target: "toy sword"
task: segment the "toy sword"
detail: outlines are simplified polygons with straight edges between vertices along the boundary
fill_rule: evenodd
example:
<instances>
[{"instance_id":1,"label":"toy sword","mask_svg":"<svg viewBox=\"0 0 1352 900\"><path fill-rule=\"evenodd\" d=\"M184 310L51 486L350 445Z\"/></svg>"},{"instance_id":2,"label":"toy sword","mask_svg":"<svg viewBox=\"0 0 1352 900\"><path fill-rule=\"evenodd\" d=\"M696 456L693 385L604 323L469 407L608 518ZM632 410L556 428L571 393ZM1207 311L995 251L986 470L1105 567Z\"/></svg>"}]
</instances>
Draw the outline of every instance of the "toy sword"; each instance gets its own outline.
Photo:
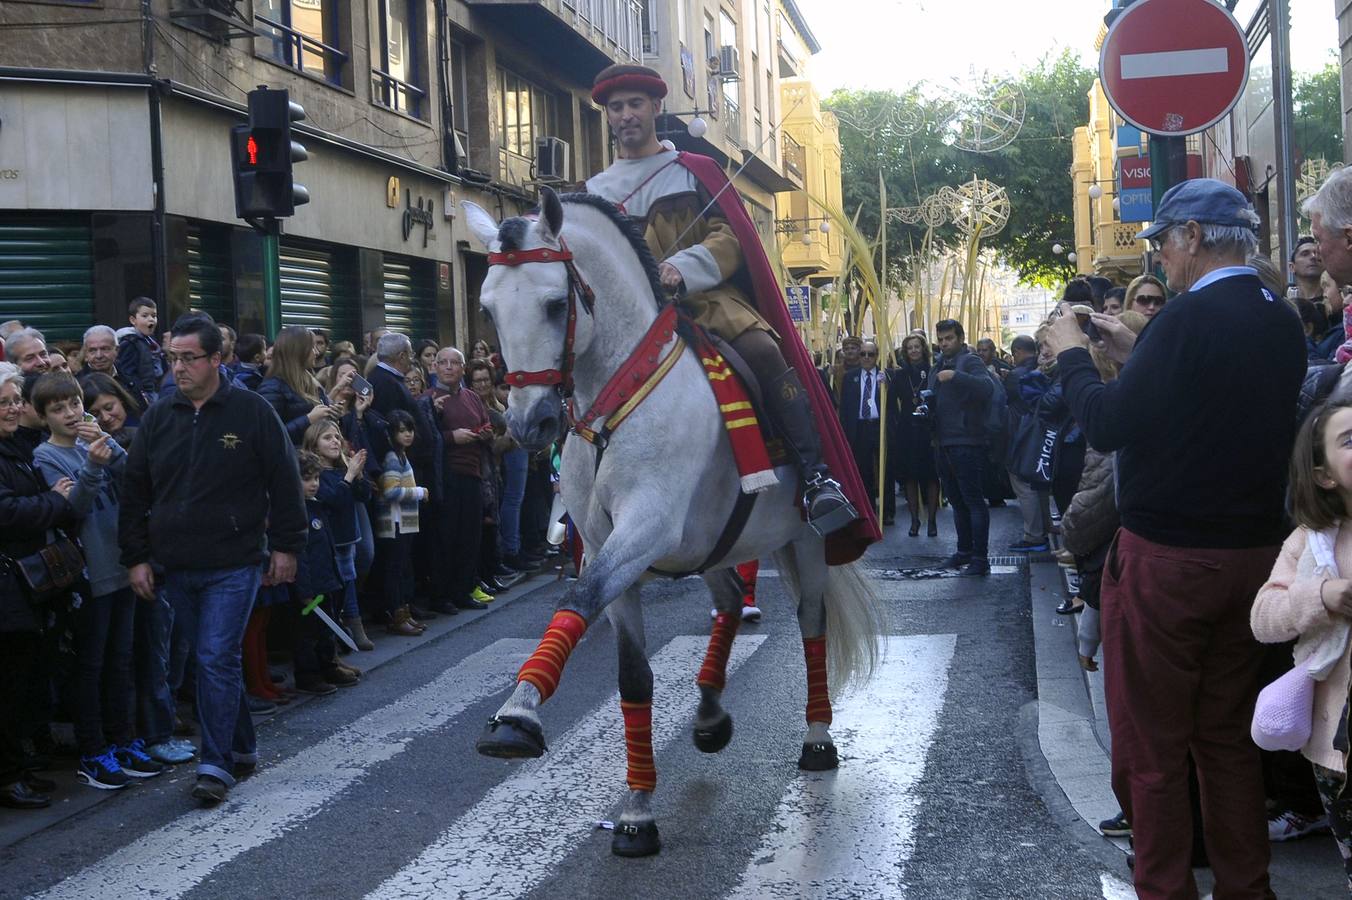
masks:
<instances>
[{"instance_id":1,"label":"toy sword","mask_svg":"<svg viewBox=\"0 0 1352 900\"><path fill-rule=\"evenodd\" d=\"M350 635L335 622L320 606L324 599L324 595L318 595L302 609L302 615L314 612L327 627L332 630L337 637L354 652L358 653L359 649Z\"/></svg>"}]
</instances>

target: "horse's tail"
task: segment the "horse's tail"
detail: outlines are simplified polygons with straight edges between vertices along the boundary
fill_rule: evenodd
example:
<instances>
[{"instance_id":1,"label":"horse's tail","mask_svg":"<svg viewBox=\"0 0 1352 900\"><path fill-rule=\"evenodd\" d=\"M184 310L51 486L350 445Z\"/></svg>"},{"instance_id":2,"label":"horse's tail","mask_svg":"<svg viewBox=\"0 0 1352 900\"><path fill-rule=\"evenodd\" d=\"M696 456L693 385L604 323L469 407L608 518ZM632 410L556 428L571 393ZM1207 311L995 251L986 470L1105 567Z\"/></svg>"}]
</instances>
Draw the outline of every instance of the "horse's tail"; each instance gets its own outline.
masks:
<instances>
[{"instance_id":1,"label":"horse's tail","mask_svg":"<svg viewBox=\"0 0 1352 900\"><path fill-rule=\"evenodd\" d=\"M838 695L854 684L861 684L869 680L877 669L883 655L882 637L888 630L886 609L864 573L862 565L856 562L846 565L829 567L824 600L826 625L829 684L833 695ZM781 573L789 582L795 596L801 594L795 567L780 565Z\"/></svg>"}]
</instances>

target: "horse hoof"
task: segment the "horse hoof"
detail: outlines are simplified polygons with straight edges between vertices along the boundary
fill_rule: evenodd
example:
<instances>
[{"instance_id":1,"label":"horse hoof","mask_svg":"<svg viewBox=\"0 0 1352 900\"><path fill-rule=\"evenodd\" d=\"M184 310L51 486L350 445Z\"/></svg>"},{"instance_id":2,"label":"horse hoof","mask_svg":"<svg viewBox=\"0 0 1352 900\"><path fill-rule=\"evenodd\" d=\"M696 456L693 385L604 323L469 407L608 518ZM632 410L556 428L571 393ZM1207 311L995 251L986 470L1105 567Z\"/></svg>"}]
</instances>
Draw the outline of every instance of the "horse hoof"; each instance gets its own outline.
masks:
<instances>
[{"instance_id":1,"label":"horse hoof","mask_svg":"<svg viewBox=\"0 0 1352 900\"><path fill-rule=\"evenodd\" d=\"M836 747L832 744L815 743L811 744L804 743L798 764L799 768L806 771L826 771L838 768L839 762Z\"/></svg>"},{"instance_id":2,"label":"horse hoof","mask_svg":"<svg viewBox=\"0 0 1352 900\"><path fill-rule=\"evenodd\" d=\"M476 745L477 752L486 756L505 759L536 758L542 756L546 749L541 726L531 721L517 717L495 717L491 718Z\"/></svg>"},{"instance_id":3,"label":"horse hoof","mask_svg":"<svg viewBox=\"0 0 1352 900\"><path fill-rule=\"evenodd\" d=\"M612 840L612 854L622 857L635 858L659 854L661 844L657 827L653 821L638 824L619 822L615 824Z\"/></svg>"},{"instance_id":4,"label":"horse hoof","mask_svg":"<svg viewBox=\"0 0 1352 900\"><path fill-rule=\"evenodd\" d=\"M731 716L725 712L721 718L708 727L695 727L693 734L694 746L703 753L717 753L727 746L731 739L733 732L733 724Z\"/></svg>"}]
</instances>

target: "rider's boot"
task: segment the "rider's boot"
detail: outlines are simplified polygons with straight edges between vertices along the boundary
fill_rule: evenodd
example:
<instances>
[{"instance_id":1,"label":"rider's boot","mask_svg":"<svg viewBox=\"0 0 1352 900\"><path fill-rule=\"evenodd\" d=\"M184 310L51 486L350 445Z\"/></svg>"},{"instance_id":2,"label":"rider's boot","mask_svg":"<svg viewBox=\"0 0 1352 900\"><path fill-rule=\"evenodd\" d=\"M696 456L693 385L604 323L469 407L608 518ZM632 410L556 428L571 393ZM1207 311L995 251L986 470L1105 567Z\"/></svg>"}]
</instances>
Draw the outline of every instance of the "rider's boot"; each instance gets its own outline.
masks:
<instances>
[{"instance_id":1,"label":"rider's boot","mask_svg":"<svg viewBox=\"0 0 1352 900\"><path fill-rule=\"evenodd\" d=\"M821 440L814 420L807 392L795 370L791 366L765 386L764 399L766 409L792 460L800 472L804 487L804 504L809 525L821 535L827 535L848 525L859 518L859 514L846 497L839 483L832 478L822 458Z\"/></svg>"}]
</instances>

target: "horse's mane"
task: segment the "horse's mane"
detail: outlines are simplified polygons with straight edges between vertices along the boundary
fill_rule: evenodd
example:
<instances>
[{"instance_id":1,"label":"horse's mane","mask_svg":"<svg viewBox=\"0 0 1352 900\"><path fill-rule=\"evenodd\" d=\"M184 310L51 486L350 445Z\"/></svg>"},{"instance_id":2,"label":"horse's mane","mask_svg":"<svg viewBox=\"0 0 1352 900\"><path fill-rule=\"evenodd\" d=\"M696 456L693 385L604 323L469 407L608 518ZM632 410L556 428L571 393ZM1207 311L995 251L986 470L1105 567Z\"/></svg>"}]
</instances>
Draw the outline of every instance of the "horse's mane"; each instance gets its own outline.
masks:
<instances>
[{"instance_id":1,"label":"horse's mane","mask_svg":"<svg viewBox=\"0 0 1352 900\"><path fill-rule=\"evenodd\" d=\"M601 196L583 192L559 194L560 202L587 206L603 214L624 236L637 257L648 279L654 297L660 308L664 303L665 292L661 285L656 261L649 247L631 219L622 214L614 204ZM531 219L519 216L506 219L500 224L498 238L503 252L522 249L528 228L532 223Z\"/></svg>"}]
</instances>

